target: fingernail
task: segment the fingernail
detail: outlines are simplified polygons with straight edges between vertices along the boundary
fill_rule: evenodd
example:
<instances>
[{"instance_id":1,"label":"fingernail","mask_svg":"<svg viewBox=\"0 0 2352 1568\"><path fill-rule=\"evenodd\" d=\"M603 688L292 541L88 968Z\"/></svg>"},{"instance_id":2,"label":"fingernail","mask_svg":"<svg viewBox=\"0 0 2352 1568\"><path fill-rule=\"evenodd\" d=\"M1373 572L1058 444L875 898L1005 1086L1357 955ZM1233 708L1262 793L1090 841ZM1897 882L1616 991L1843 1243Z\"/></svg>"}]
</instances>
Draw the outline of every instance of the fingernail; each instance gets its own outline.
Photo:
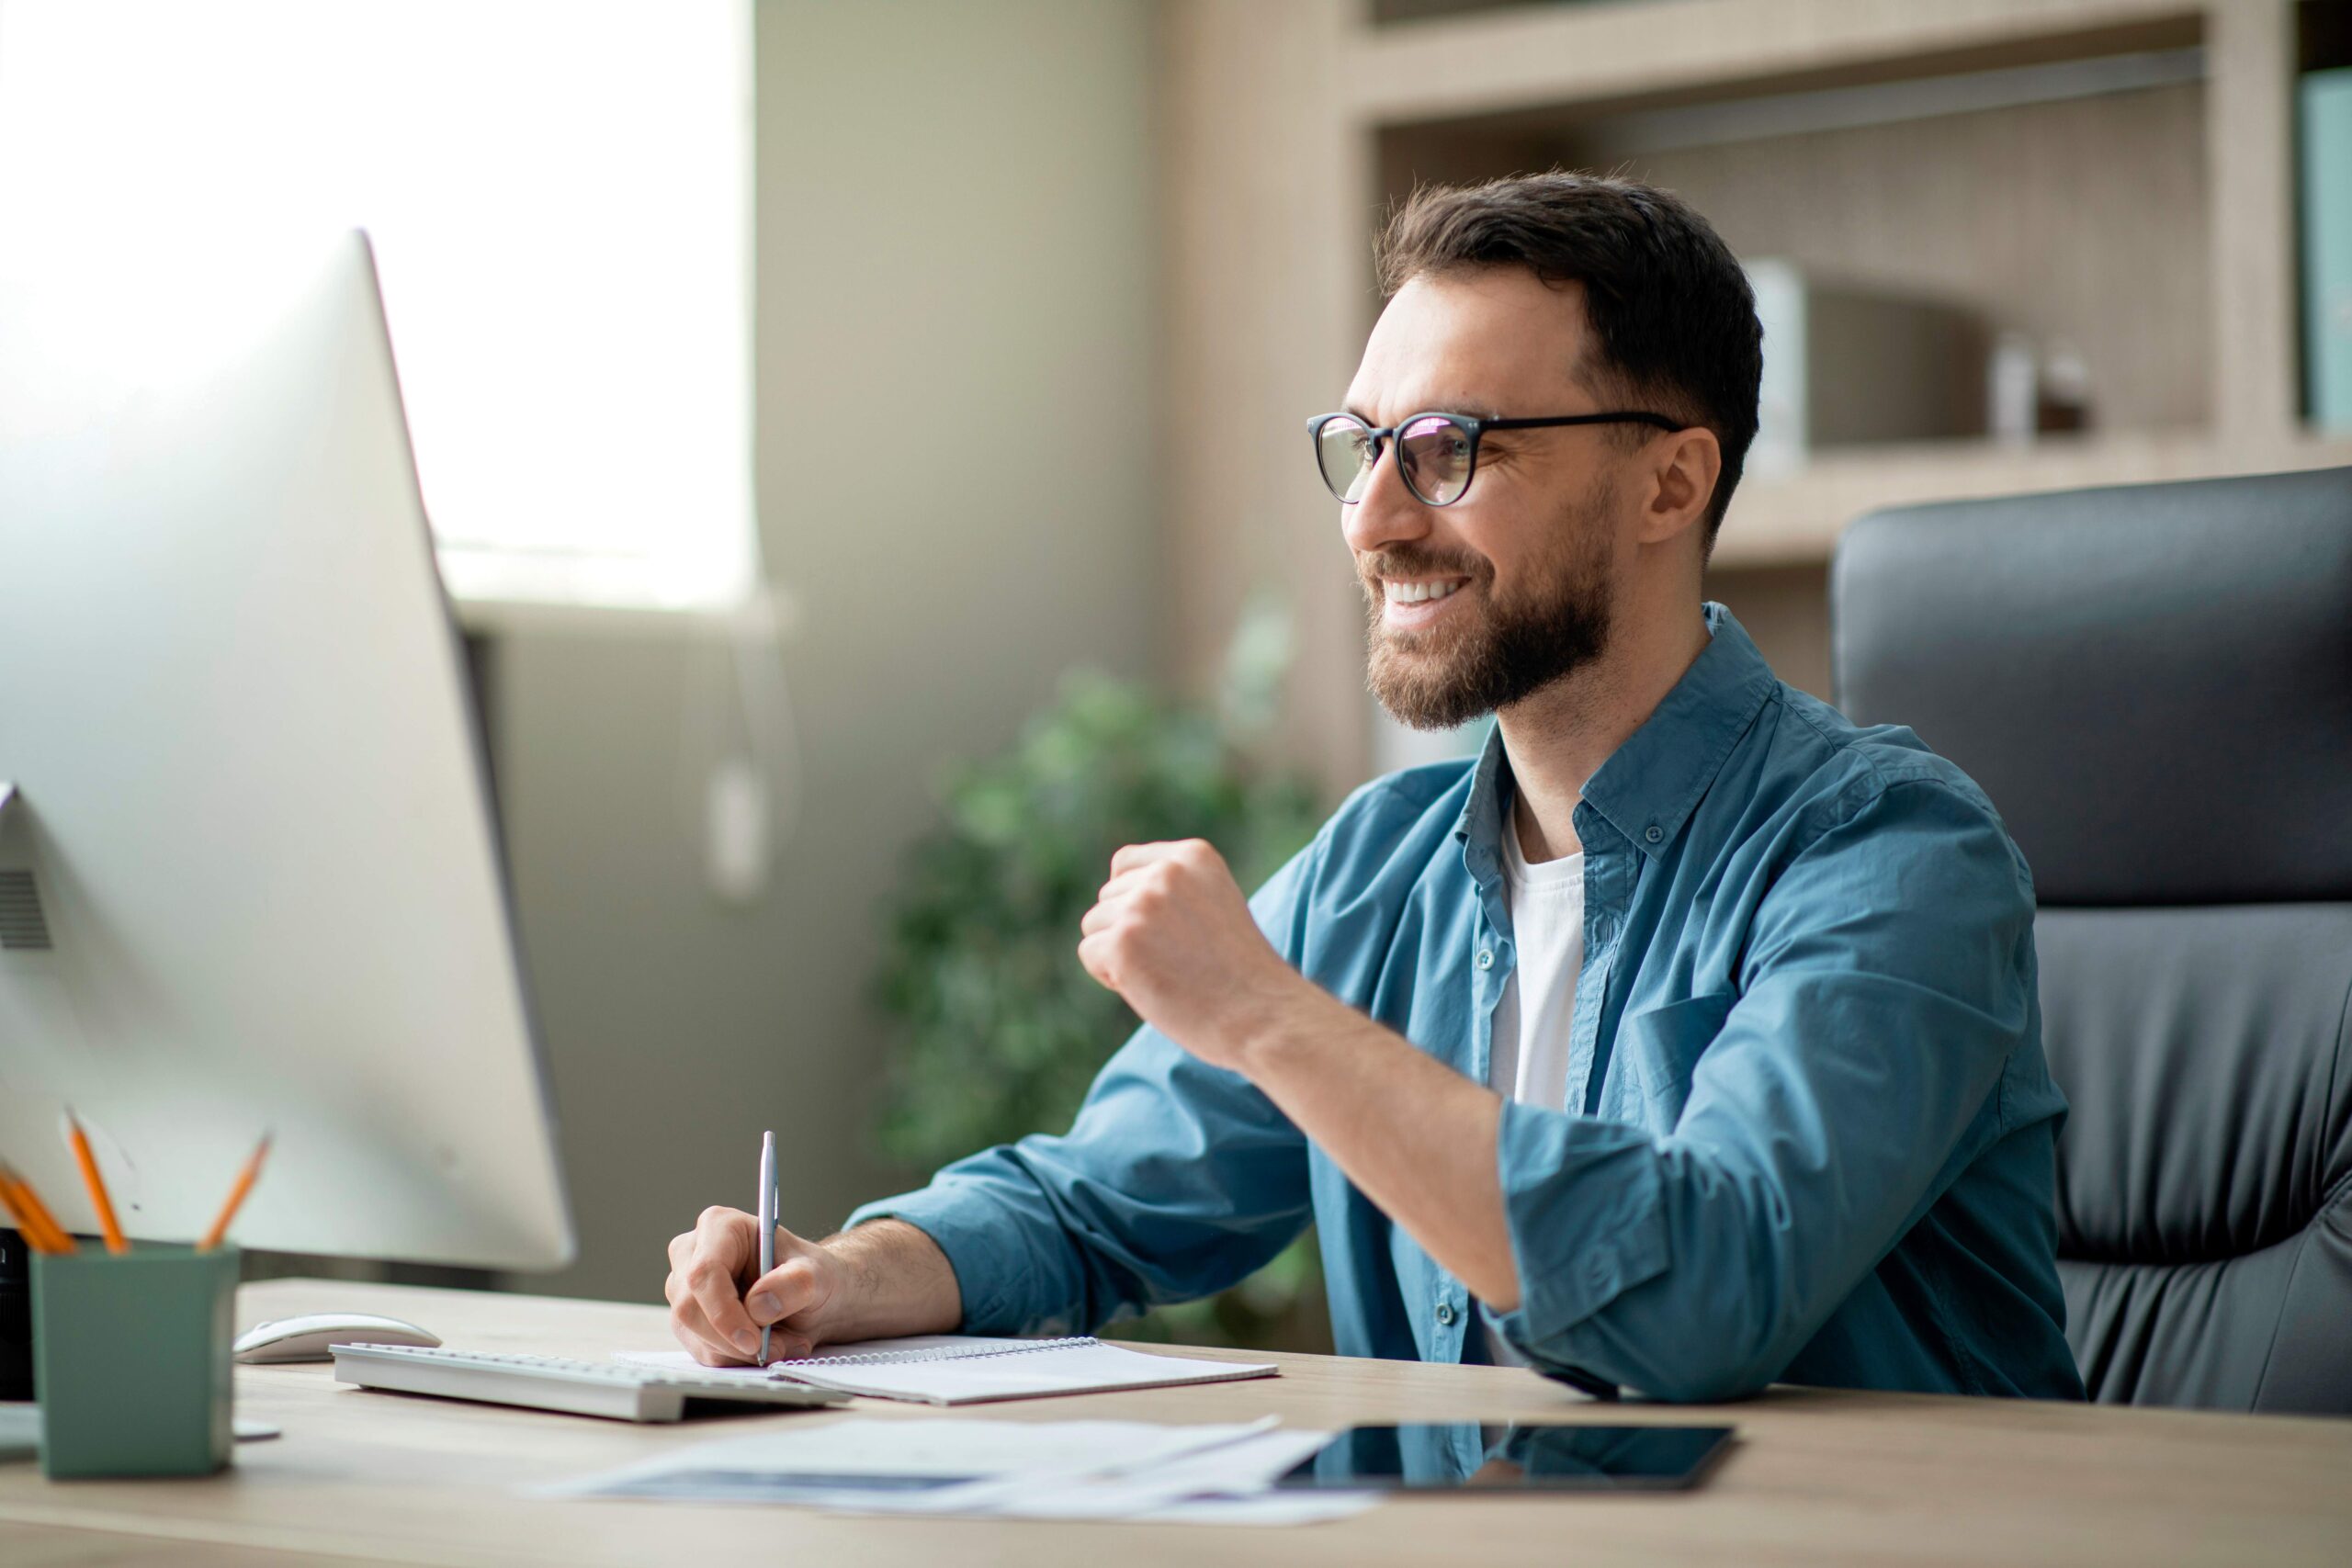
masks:
<instances>
[{"instance_id":1,"label":"fingernail","mask_svg":"<svg viewBox=\"0 0 2352 1568\"><path fill-rule=\"evenodd\" d=\"M747 1330L736 1334L731 1337L732 1342L741 1352L747 1356L755 1354L758 1347L758 1336Z\"/></svg>"},{"instance_id":2,"label":"fingernail","mask_svg":"<svg viewBox=\"0 0 2352 1568\"><path fill-rule=\"evenodd\" d=\"M747 1304L754 1316L762 1321L771 1321L782 1315L779 1301L771 1293L763 1292L752 1296Z\"/></svg>"}]
</instances>

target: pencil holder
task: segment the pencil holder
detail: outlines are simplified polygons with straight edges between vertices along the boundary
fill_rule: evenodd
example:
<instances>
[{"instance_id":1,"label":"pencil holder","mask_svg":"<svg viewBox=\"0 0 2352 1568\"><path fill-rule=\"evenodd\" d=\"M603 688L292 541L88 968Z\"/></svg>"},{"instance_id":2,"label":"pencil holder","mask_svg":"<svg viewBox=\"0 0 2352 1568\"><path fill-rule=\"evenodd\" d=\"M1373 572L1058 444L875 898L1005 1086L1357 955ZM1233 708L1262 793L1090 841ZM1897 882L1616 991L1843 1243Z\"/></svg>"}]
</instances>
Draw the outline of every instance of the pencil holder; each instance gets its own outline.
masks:
<instances>
[{"instance_id":1,"label":"pencil holder","mask_svg":"<svg viewBox=\"0 0 2352 1568\"><path fill-rule=\"evenodd\" d=\"M143 1244L118 1256L87 1247L72 1255L38 1255L32 1259L36 1393L43 1410L43 1467L51 1479L209 1474L229 1463L232 1446L232 1339L239 1255L232 1246L198 1254L192 1247Z\"/></svg>"}]
</instances>

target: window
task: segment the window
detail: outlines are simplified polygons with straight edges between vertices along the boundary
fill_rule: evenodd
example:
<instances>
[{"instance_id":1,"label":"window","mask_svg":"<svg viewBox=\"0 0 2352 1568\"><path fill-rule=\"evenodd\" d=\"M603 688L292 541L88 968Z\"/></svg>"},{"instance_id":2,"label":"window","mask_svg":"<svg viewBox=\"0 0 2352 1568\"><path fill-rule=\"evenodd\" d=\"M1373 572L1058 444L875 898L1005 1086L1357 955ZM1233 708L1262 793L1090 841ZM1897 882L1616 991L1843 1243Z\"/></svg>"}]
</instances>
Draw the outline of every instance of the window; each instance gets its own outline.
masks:
<instances>
[{"instance_id":1,"label":"window","mask_svg":"<svg viewBox=\"0 0 2352 1568\"><path fill-rule=\"evenodd\" d=\"M368 228L374 243L427 507L451 590L462 599L716 610L744 603L758 578L752 485L751 326L752 26L747 0L0 0L0 223L62 223L166 245L175 231L330 224Z\"/></svg>"}]
</instances>

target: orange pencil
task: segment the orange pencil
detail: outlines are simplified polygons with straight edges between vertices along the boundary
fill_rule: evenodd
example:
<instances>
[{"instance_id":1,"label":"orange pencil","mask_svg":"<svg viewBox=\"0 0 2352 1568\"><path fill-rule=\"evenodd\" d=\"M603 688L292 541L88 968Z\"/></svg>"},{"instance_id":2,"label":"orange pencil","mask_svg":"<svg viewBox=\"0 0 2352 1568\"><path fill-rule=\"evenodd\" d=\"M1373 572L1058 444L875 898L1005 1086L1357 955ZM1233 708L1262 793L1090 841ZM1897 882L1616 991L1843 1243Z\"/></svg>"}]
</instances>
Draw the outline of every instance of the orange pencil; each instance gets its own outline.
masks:
<instances>
[{"instance_id":1,"label":"orange pencil","mask_svg":"<svg viewBox=\"0 0 2352 1568\"><path fill-rule=\"evenodd\" d=\"M271 1143L271 1134L266 1133L241 1171L222 1209L197 1247L198 1253L208 1252L220 1242L234 1216L253 1187Z\"/></svg>"},{"instance_id":2,"label":"orange pencil","mask_svg":"<svg viewBox=\"0 0 2352 1568\"><path fill-rule=\"evenodd\" d=\"M70 1254L77 1250L77 1245L73 1235L55 1218L28 1179L11 1169L9 1175L16 1185L17 1197L31 1217L47 1232L59 1252Z\"/></svg>"},{"instance_id":3,"label":"orange pencil","mask_svg":"<svg viewBox=\"0 0 2352 1568\"><path fill-rule=\"evenodd\" d=\"M0 1187L0 1212L5 1212L9 1221L17 1231L27 1247L37 1253L54 1254L60 1251L50 1233L43 1230L28 1217L17 1195L18 1189Z\"/></svg>"},{"instance_id":4,"label":"orange pencil","mask_svg":"<svg viewBox=\"0 0 2352 1568\"><path fill-rule=\"evenodd\" d=\"M5 1211L10 1222L33 1251L44 1253L51 1251L45 1234L25 1217L25 1213L15 1198L13 1184L0 1178L0 1211Z\"/></svg>"},{"instance_id":5,"label":"orange pencil","mask_svg":"<svg viewBox=\"0 0 2352 1568\"><path fill-rule=\"evenodd\" d=\"M9 1167L0 1161L0 1204L5 1206L28 1246L38 1252L68 1253L76 1250L71 1238L50 1214L30 1186Z\"/></svg>"},{"instance_id":6,"label":"orange pencil","mask_svg":"<svg viewBox=\"0 0 2352 1568\"><path fill-rule=\"evenodd\" d=\"M92 1199L107 1249L111 1253L120 1254L129 1251L129 1245L120 1229L111 1201L86 1136L78 1120L68 1106L62 1113L68 1140Z\"/></svg>"}]
</instances>

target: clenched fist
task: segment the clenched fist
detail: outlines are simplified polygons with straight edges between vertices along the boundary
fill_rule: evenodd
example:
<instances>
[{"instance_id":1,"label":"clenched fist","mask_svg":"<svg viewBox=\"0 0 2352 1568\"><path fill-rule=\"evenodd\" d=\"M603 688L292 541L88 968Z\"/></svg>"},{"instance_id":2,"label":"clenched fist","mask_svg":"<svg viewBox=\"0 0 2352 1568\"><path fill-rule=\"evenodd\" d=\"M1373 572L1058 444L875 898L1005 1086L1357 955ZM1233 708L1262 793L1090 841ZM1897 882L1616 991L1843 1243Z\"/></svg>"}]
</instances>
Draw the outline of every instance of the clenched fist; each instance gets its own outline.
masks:
<instances>
[{"instance_id":1,"label":"clenched fist","mask_svg":"<svg viewBox=\"0 0 2352 1568\"><path fill-rule=\"evenodd\" d=\"M1114 855L1109 879L1081 922L1080 962L1096 979L1120 995L1141 1017L1195 1055L1220 1066L1239 1070L1250 1033L1310 984L1281 958L1259 930L1243 894L1218 852L1202 840L1129 845Z\"/></svg>"}]
</instances>

